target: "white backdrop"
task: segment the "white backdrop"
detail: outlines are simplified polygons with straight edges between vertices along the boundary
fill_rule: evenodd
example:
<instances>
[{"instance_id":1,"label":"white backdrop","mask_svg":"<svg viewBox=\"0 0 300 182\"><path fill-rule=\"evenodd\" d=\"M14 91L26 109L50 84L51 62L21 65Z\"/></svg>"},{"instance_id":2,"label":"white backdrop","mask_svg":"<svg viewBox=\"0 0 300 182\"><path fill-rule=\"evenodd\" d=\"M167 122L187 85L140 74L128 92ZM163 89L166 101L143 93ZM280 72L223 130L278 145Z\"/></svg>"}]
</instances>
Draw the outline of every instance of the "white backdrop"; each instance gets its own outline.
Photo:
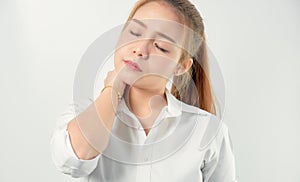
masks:
<instances>
[{"instance_id":1,"label":"white backdrop","mask_svg":"<svg viewBox=\"0 0 300 182\"><path fill-rule=\"evenodd\" d=\"M263 1L255 0L250 1L242 0L230 1L208 0L194 0L205 21L208 43L218 60L225 80L226 96L225 122L228 124L232 137L236 159L238 182L266 181L279 182L283 181L292 182L300 182L299 166L300 158L300 50L300 2L296 0L267 0ZM33 181L58 182L76 181L61 173L56 170L50 156L49 145L50 139L57 117L65 109L73 94L72 86L77 65L88 46L105 31L124 22L130 10L135 1L131 0L122 1L118 0L103 1L97 0L50 0L46 1L36 0L0 0L0 66L1 100L0 107L1 111L0 134L0 181L7 182Z\"/></svg>"}]
</instances>

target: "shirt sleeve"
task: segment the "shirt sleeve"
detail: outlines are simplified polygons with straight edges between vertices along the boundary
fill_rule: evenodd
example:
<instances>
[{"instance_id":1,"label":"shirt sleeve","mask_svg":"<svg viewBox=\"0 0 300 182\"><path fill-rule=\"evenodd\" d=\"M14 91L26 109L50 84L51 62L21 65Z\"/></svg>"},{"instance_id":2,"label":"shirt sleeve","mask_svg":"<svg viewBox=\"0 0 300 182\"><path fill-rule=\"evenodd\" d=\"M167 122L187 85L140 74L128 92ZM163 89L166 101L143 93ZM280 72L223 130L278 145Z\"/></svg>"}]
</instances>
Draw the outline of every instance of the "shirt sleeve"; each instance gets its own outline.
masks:
<instances>
[{"instance_id":1,"label":"shirt sleeve","mask_svg":"<svg viewBox=\"0 0 300 182\"><path fill-rule=\"evenodd\" d=\"M52 159L57 169L63 173L72 176L73 178L77 178L89 175L97 167L99 156L100 158L101 154L98 155L92 159L88 160L83 160L78 158L75 153L72 147L67 129L67 124L76 116L75 112L75 107L80 107L73 102L71 102L66 110L62 113L58 119L50 142L50 146Z\"/></svg>"},{"instance_id":2,"label":"shirt sleeve","mask_svg":"<svg viewBox=\"0 0 300 182\"><path fill-rule=\"evenodd\" d=\"M237 182L236 178L235 167L235 159L233 151L233 147L228 128L222 121L221 123L220 130L217 135L215 139L212 143L208 150L206 151L205 160L203 161L203 165L201 169L202 171L203 177L203 181L206 182Z\"/></svg>"}]
</instances>

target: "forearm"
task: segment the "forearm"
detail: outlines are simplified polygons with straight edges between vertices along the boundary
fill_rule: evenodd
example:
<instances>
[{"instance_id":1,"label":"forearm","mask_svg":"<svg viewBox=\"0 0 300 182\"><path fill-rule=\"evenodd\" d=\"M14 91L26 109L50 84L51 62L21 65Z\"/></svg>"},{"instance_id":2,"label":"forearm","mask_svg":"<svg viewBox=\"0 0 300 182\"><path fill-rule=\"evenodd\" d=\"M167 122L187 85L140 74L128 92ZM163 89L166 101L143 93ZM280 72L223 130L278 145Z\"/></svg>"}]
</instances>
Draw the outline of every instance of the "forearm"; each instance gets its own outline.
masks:
<instances>
[{"instance_id":1,"label":"forearm","mask_svg":"<svg viewBox=\"0 0 300 182\"><path fill-rule=\"evenodd\" d=\"M118 103L117 99L111 88L106 88L95 101L94 103L87 107L87 109L81 113L75 118L71 120L68 124L67 129L69 133L70 137L70 141L73 149L75 153L79 159L83 159L85 160L92 159L101 153L107 146L109 139L109 135L111 132L115 116L115 109ZM89 136L97 136L97 140L102 142L97 142L97 146L93 146L92 142L89 142L85 135L87 130L83 128L85 123L92 125L97 124L102 129L96 130L91 130L94 134L89 133Z\"/></svg>"}]
</instances>

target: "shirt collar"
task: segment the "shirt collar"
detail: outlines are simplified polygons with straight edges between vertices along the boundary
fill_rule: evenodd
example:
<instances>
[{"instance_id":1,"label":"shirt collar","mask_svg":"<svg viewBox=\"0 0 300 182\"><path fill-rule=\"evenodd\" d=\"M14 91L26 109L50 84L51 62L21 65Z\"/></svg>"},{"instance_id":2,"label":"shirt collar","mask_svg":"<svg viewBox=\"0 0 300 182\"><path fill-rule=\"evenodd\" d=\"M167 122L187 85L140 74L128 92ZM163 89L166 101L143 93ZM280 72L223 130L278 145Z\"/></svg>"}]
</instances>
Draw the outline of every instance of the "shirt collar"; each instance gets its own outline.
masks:
<instances>
[{"instance_id":1,"label":"shirt collar","mask_svg":"<svg viewBox=\"0 0 300 182\"><path fill-rule=\"evenodd\" d=\"M166 88L165 90L167 102L167 106L166 106L161 109L164 109L166 112L166 116L164 117L176 117L180 115L181 115L182 111L182 102L177 99L174 95L172 95L170 91ZM136 117L132 115L134 115L129 109L126 103L124 98L122 98L118 106L117 110L118 112L122 112L132 117Z\"/></svg>"},{"instance_id":2,"label":"shirt collar","mask_svg":"<svg viewBox=\"0 0 300 182\"><path fill-rule=\"evenodd\" d=\"M166 95L168 104L167 107L167 111L168 117L176 117L180 115L181 115L182 109L182 102L180 101L172 94L170 92L168 89L164 89L166 90Z\"/></svg>"}]
</instances>

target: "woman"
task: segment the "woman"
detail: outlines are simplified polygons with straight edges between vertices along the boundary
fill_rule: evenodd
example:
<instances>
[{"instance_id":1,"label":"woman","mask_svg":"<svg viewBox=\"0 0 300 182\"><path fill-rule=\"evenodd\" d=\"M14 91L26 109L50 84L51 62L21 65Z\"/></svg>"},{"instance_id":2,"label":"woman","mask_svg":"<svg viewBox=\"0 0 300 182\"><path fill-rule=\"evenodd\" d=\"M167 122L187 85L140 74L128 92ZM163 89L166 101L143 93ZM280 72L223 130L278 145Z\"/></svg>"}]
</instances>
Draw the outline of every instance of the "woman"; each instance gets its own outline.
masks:
<instances>
[{"instance_id":1,"label":"woman","mask_svg":"<svg viewBox=\"0 0 300 182\"><path fill-rule=\"evenodd\" d=\"M59 170L83 181L156 181L183 181L212 182L235 181L235 169L233 152L227 126L215 118L216 110L209 80L204 28L201 16L194 6L187 0L141 0L136 3L122 31L114 57L114 70L109 72L105 80L105 86L93 104L71 120L66 120L58 127L52 138L52 156L55 164ZM171 91L165 88L169 78L173 79Z\"/></svg>"}]
</instances>

